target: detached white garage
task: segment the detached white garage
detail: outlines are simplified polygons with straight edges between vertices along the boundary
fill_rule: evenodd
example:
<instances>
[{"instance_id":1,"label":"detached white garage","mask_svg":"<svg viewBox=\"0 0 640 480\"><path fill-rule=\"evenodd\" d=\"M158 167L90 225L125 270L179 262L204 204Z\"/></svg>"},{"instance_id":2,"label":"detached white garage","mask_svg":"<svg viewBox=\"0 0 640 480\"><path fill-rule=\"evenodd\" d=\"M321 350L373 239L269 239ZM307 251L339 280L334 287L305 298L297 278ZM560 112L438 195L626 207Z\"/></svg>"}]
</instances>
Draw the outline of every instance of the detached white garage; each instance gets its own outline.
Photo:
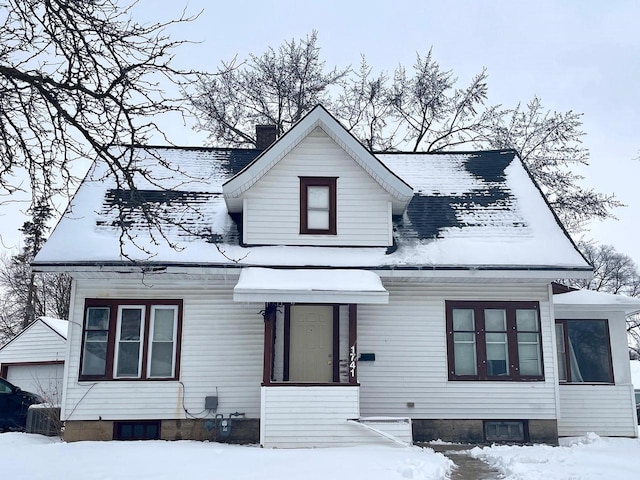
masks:
<instances>
[{"instance_id":1,"label":"detached white garage","mask_svg":"<svg viewBox=\"0 0 640 480\"><path fill-rule=\"evenodd\" d=\"M64 361L66 353L68 321L46 317L40 317L5 345L0 348L0 375L13 384L24 390L38 394L44 397L46 401L58 405L62 399L62 394L64 370Z\"/></svg>"}]
</instances>

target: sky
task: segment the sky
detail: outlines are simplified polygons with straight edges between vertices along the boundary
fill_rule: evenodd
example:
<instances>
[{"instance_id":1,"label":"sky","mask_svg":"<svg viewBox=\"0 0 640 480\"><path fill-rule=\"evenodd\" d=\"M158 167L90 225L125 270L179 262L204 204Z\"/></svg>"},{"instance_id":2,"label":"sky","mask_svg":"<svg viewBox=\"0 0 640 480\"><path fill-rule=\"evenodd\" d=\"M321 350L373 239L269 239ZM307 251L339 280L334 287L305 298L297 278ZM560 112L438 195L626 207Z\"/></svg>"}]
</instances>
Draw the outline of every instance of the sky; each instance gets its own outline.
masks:
<instances>
[{"instance_id":1,"label":"sky","mask_svg":"<svg viewBox=\"0 0 640 480\"><path fill-rule=\"evenodd\" d=\"M590 166L579 171L585 177L584 184L604 193L613 194L627 206L613 211L618 220L594 221L584 236L614 246L640 264L640 159L640 37L638 30L640 2L619 0L608 1L580 0L521 2L511 0L403 1L346 1L342 0L216 2L197 0L140 0L133 12L135 20L144 23L175 18L185 9L187 14L201 14L194 22L167 30L172 38L194 41L176 51L175 66L213 72L222 60L243 59L250 53L260 54L270 46L276 47L286 40L303 38L316 29L322 57L329 67L357 66L363 53L374 70L391 71L400 64L412 66L417 53L425 54L432 47L434 57L444 69L452 70L463 86L486 66L489 76L489 103L512 107L537 95L549 110L583 112L584 145L591 151ZM166 124L170 139L178 145L203 145L205 134L192 130L193 122L173 121ZM24 219L0 211L2 241L7 246L19 245L18 228Z\"/></svg>"}]
</instances>

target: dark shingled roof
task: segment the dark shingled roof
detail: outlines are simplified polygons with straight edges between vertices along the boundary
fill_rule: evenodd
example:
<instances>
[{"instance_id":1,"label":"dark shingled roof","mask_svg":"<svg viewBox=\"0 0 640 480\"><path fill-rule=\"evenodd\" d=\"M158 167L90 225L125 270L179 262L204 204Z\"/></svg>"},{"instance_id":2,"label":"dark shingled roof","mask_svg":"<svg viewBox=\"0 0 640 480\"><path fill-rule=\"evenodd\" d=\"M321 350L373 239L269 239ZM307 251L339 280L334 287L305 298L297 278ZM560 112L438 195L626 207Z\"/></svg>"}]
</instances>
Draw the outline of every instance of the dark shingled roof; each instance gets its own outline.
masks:
<instances>
[{"instance_id":1,"label":"dark shingled roof","mask_svg":"<svg viewBox=\"0 0 640 480\"><path fill-rule=\"evenodd\" d=\"M439 238L445 230L449 234L456 229L479 227L516 229L526 227L526 223L517 211L514 197L506 182L505 170L515 158L516 154L514 150L500 150L502 151L393 154L381 154L377 155L387 166L413 185L415 193L404 216L394 218L394 225L397 236L400 240L413 238L423 240Z\"/></svg>"},{"instance_id":2,"label":"dark shingled roof","mask_svg":"<svg viewBox=\"0 0 640 480\"><path fill-rule=\"evenodd\" d=\"M485 226L518 228L525 226L524 220L515 214L514 199L505 181L505 170L516 156L512 150L482 152L435 154L412 153L408 154L376 154L382 162L415 187L415 194L404 215L393 218L395 235L399 241L414 239L423 240L438 238L446 230ZM260 154L261 150L241 149L187 149L158 147L153 149L153 155L160 155L166 161L179 154L177 167L189 175L205 174L209 182L205 189L190 190L188 184L175 190L139 189L134 196L130 190L114 188L106 190L98 228L117 228L121 225L134 229L146 229L148 224L142 205L152 217L170 218L172 212L179 212L175 221L187 227L177 232L178 238L198 237L210 242L239 243L239 215L223 235L211 231L212 222L206 207L223 201L220 185L244 168ZM462 168L467 175L460 175Z\"/></svg>"}]
</instances>

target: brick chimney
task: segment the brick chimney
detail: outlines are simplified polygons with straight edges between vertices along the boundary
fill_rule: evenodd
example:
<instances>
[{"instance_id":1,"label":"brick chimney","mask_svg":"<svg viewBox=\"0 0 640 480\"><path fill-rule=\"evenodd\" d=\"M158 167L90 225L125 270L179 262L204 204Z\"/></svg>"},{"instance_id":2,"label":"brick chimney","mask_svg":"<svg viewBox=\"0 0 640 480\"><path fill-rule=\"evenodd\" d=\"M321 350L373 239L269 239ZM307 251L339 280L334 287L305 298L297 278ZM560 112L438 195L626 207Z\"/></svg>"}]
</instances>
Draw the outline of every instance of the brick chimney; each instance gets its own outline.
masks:
<instances>
[{"instance_id":1,"label":"brick chimney","mask_svg":"<svg viewBox=\"0 0 640 480\"><path fill-rule=\"evenodd\" d=\"M260 150L265 150L275 141L277 137L277 129L276 125L256 125L256 148Z\"/></svg>"}]
</instances>

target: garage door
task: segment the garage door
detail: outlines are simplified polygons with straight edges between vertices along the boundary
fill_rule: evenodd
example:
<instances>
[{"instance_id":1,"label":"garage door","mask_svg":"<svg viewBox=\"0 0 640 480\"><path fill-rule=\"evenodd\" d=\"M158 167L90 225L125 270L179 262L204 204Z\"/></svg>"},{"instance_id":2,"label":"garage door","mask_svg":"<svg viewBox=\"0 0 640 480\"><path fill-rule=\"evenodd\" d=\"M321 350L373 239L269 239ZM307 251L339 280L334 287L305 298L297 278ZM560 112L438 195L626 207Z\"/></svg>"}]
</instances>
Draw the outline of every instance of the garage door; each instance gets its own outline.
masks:
<instances>
[{"instance_id":1,"label":"garage door","mask_svg":"<svg viewBox=\"0 0 640 480\"><path fill-rule=\"evenodd\" d=\"M50 365L30 365L8 366L7 371L7 380L11 383L26 391L38 394L42 396L50 403L55 404L59 404L62 398L63 372L64 368L63 364L54 364Z\"/></svg>"}]
</instances>

